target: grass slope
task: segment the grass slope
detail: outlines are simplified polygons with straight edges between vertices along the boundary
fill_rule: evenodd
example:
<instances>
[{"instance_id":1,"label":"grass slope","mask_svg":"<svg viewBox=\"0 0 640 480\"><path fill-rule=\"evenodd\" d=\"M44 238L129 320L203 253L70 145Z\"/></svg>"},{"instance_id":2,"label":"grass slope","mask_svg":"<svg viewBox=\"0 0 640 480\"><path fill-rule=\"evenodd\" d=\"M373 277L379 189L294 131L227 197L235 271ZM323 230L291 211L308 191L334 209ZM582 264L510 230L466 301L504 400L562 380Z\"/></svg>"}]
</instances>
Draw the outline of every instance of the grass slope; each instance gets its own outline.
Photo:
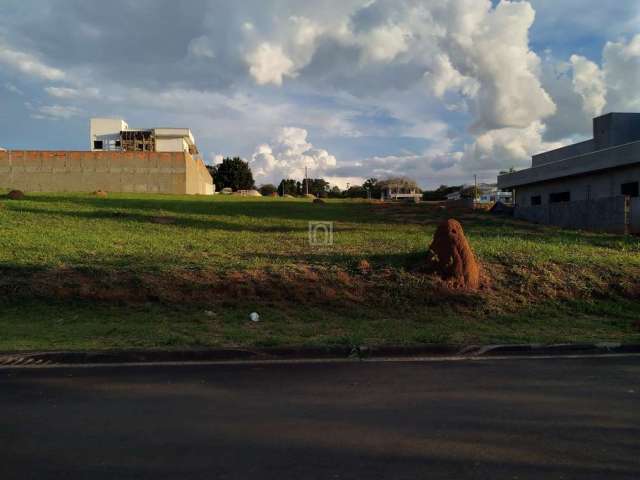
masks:
<instances>
[{"instance_id":1,"label":"grass slope","mask_svg":"<svg viewBox=\"0 0 640 480\"><path fill-rule=\"evenodd\" d=\"M276 345L297 344L466 343L543 341L639 340L640 244L639 238L561 230L479 213L457 215L485 270L485 287L479 293L451 292L438 280L415 271L439 222L451 214L427 205L376 205L355 201L332 201L320 206L301 199L211 197L111 194L106 198L77 194L32 194L22 201L0 200L0 290L3 306L0 312L0 350L33 349ZM334 245L311 248L308 241L308 221L334 221ZM248 312L258 310L264 319L256 325L247 321ZM365 259L372 267L365 272L357 266Z\"/></svg>"}]
</instances>

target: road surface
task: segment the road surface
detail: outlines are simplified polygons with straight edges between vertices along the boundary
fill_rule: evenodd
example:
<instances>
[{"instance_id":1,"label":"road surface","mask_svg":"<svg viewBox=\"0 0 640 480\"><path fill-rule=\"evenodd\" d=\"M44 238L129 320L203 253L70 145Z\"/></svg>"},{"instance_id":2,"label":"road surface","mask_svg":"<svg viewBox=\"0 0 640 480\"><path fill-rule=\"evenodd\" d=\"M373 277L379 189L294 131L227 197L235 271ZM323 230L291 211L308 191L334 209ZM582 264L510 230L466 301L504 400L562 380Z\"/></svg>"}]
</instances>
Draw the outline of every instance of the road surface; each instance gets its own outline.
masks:
<instances>
[{"instance_id":1,"label":"road surface","mask_svg":"<svg viewBox=\"0 0 640 480\"><path fill-rule=\"evenodd\" d=\"M0 479L253 479L432 479L436 478L539 479L640 479L640 357L527 359L412 363L351 363L149 366L36 369L0 369Z\"/></svg>"}]
</instances>

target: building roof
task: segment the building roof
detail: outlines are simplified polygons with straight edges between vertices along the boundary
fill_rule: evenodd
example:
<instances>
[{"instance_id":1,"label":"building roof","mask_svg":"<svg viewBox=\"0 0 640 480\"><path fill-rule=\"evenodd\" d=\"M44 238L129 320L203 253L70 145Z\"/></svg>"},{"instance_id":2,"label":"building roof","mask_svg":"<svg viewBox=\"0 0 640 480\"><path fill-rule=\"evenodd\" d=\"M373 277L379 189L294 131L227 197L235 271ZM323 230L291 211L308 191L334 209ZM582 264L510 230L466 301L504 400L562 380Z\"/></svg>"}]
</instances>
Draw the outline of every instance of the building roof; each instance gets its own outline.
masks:
<instances>
[{"instance_id":1,"label":"building roof","mask_svg":"<svg viewBox=\"0 0 640 480\"><path fill-rule=\"evenodd\" d=\"M584 154L545 164L516 172L498 176L498 186L502 189L509 188L561 178L585 174L640 163L640 141L630 143Z\"/></svg>"},{"instance_id":2,"label":"building roof","mask_svg":"<svg viewBox=\"0 0 640 480\"><path fill-rule=\"evenodd\" d=\"M640 163L640 113L621 113L613 112L593 119L593 135L592 139L532 156L532 167L519 171L498 176L498 188L503 189L568 177L606 170Z\"/></svg>"}]
</instances>

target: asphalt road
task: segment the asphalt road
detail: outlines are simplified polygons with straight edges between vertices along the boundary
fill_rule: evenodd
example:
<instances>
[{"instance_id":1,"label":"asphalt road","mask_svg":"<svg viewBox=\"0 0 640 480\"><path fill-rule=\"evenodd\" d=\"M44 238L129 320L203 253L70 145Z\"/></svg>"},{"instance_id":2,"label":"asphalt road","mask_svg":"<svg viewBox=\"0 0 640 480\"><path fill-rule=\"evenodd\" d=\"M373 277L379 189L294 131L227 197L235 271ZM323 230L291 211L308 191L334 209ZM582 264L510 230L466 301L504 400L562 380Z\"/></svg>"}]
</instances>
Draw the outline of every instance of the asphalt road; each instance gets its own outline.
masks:
<instances>
[{"instance_id":1,"label":"asphalt road","mask_svg":"<svg viewBox=\"0 0 640 480\"><path fill-rule=\"evenodd\" d=\"M640 479L640 357L615 358L482 360L460 362L162 366L0 370L0 479L203 479L226 478L320 479L471 478L503 479Z\"/></svg>"}]
</instances>

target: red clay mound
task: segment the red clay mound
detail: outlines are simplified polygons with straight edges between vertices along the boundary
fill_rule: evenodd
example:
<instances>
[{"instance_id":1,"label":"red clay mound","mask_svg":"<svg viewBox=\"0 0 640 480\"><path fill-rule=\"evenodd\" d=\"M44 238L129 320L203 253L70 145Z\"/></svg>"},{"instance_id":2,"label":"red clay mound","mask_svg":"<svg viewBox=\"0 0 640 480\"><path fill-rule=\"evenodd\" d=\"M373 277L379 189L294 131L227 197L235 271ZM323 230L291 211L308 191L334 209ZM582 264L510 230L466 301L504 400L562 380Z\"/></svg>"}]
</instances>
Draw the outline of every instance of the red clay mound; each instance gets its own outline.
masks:
<instances>
[{"instance_id":1,"label":"red clay mound","mask_svg":"<svg viewBox=\"0 0 640 480\"><path fill-rule=\"evenodd\" d=\"M478 289L480 282L480 270L474 254L465 236L461 225L457 220L449 219L438 226L429 250L427 260L429 268L453 286L459 288Z\"/></svg>"},{"instance_id":2,"label":"red clay mound","mask_svg":"<svg viewBox=\"0 0 640 480\"><path fill-rule=\"evenodd\" d=\"M7 195L8 198L14 200L19 200L24 198L26 196L25 195L22 191L18 190L11 190Z\"/></svg>"}]
</instances>

